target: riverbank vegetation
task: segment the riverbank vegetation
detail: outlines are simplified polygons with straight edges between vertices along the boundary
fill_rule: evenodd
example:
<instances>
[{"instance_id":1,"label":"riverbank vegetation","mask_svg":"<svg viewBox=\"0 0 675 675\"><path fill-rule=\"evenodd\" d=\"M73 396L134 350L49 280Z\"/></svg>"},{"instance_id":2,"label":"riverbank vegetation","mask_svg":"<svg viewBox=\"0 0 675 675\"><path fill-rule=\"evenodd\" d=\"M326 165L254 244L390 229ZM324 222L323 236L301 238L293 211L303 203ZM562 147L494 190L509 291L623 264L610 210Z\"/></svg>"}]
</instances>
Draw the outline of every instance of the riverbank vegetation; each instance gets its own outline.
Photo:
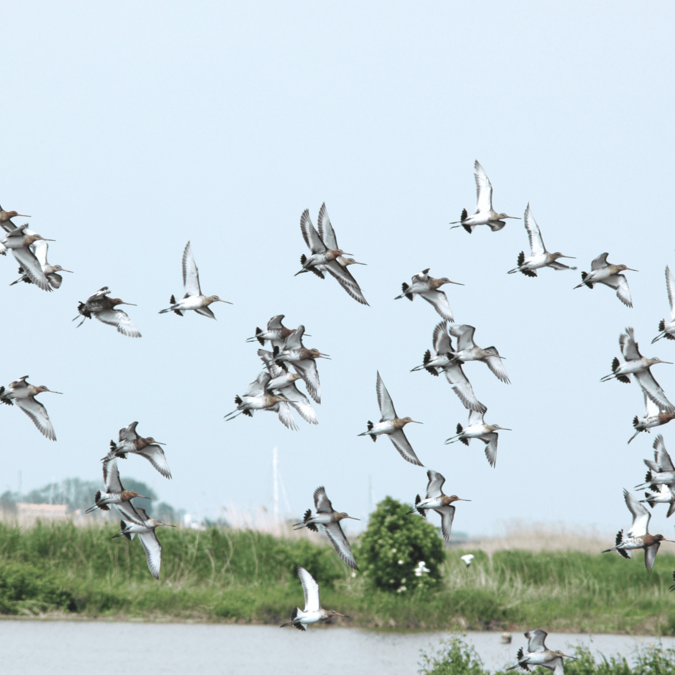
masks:
<instances>
[{"instance_id":1,"label":"riverbank vegetation","mask_svg":"<svg viewBox=\"0 0 675 675\"><path fill-rule=\"evenodd\" d=\"M296 605L302 605L303 594L294 568L304 566L319 580L323 605L353 617L349 625L384 628L525 630L536 626L555 631L675 634L675 592L670 594L675 558L662 549L651 574L644 569L641 552L631 562L613 554L593 554L571 551L498 550L490 556L476 548L470 568L459 557L470 550L445 549L438 585L397 592L377 590L360 571L353 576L319 534L313 539L286 539L258 532L211 528L204 531L163 527L159 533L163 548L161 578L157 582L149 573L140 543L112 537L117 530L111 525L78 527L67 523L40 523L27 529L0 523L0 614L15 616L53 614L76 617L139 617L151 619L281 623Z\"/></svg>"},{"instance_id":2,"label":"riverbank vegetation","mask_svg":"<svg viewBox=\"0 0 675 675\"><path fill-rule=\"evenodd\" d=\"M571 653L576 659L567 659L564 666L566 675L673 675L675 671L675 650L661 647L648 645L637 648L629 659L616 655L603 655L597 662L593 657L588 647L577 646ZM420 675L492 675L485 668L475 649L458 638L442 641L440 647L435 653L422 653ZM493 675L505 675L505 671L498 671ZM525 671L518 669L510 672L521 673Z\"/></svg>"}]
</instances>

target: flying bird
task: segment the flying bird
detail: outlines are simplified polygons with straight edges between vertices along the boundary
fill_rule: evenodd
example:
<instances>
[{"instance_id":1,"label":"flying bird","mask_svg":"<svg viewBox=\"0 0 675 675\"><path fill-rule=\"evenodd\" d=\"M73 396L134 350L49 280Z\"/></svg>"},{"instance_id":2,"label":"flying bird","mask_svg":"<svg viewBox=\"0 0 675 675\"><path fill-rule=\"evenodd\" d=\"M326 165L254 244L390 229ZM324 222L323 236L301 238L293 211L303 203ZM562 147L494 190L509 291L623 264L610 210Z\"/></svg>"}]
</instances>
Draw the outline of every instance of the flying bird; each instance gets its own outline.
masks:
<instances>
[{"instance_id":1,"label":"flying bird","mask_svg":"<svg viewBox=\"0 0 675 675\"><path fill-rule=\"evenodd\" d=\"M503 382L509 384L510 382L500 355L496 347L492 346L483 349L477 346L474 341L475 327L468 325L457 325L449 327L449 334L458 339L458 347L456 351L451 352L452 362L457 363L465 363L469 361L483 361L497 378Z\"/></svg>"},{"instance_id":2,"label":"flying bird","mask_svg":"<svg viewBox=\"0 0 675 675\"><path fill-rule=\"evenodd\" d=\"M43 272L51 286L56 289L60 288L63 278L58 272L64 272L73 273L65 269L59 265L50 265L47 260L48 245L45 240L38 240L33 245L34 252ZM20 265L19 272L22 276L18 279L9 285L14 285L20 282L32 284L33 282L24 268Z\"/></svg>"},{"instance_id":3,"label":"flying bird","mask_svg":"<svg viewBox=\"0 0 675 675\"><path fill-rule=\"evenodd\" d=\"M172 479L171 472L164 451L160 446L165 444L157 441L152 437L141 437L136 430L139 421L134 421L126 427L119 430L117 444L110 440L110 451L107 457L102 460L104 464L112 459L117 457L125 459L127 454L135 454L143 457L148 460L155 469L164 477L168 479Z\"/></svg>"},{"instance_id":4,"label":"flying bird","mask_svg":"<svg viewBox=\"0 0 675 675\"><path fill-rule=\"evenodd\" d=\"M278 413L279 419L286 427L292 430L297 430L297 425L290 409L289 401L283 395L272 395L267 386L271 378L268 372L264 371L259 374L257 379L250 383L243 396L235 395L236 409L223 417L229 422L241 413L251 418L255 410L270 410Z\"/></svg>"},{"instance_id":5,"label":"flying bird","mask_svg":"<svg viewBox=\"0 0 675 675\"><path fill-rule=\"evenodd\" d=\"M255 336L247 338L246 342L255 342L256 340L264 347L266 341L270 341L272 347L276 347L282 348L287 338L293 333L295 329L290 329L284 326L282 322L285 315L281 314L273 317L269 320L265 332L257 326Z\"/></svg>"},{"instance_id":6,"label":"flying bird","mask_svg":"<svg viewBox=\"0 0 675 675\"><path fill-rule=\"evenodd\" d=\"M387 434L397 450L405 460L418 466L423 466L418 458L404 433L403 428L407 423L419 423L409 417L399 418L396 413L392 400L386 388L378 371L377 376L376 389L379 407L382 415L380 422L374 424L368 420L368 430L357 436L364 436L369 435L375 442L378 435Z\"/></svg>"},{"instance_id":7,"label":"flying bird","mask_svg":"<svg viewBox=\"0 0 675 675\"><path fill-rule=\"evenodd\" d=\"M116 308L120 304L135 306L131 303L125 302L118 298L113 298L109 297L109 287L104 287L90 296L85 303L79 302L78 307L79 315L83 317L77 327L81 326L87 318L91 319L93 316L103 323L117 327L117 331L126 336L134 338L140 338L141 334L135 325L124 311ZM77 316L72 320L74 321L81 317Z\"/></svg>"},{"instance_id":8,"label":"flying bird","mask_svg":"<svg viewBox=\"0 0 675 675\"><path fill-rule=\"evenodd\" d=\"M673 365L672 363L663 361L659 357L649 358L643 357L640 353L634 334L633 328L629 327L619 338L620 348L626 363L621 364L616 356L612 363L612 373L600 379L604 382L614 378L625 383L630 383L630 375L633 375L647 397L651 399L663 412L675 412L675 406L666 398L665 393L651 373L650 366L660 363Z\"/></svg>"},{"instance_id":9,"label":"flying bird","mask_svg":"<svg viewBox=\"0 0 675 675\"><path fill-rule=\"evenodd\" d=\"M552 671L554 675L564 675L564 658L573 659L577 658L558 651L549 650L545 645L545 639L548 634L541 629L537 629L524 634L528 640L527 653L520 647L517 653L518 664L507 668L507 671L519 668L529 672L531 666L539 666Z\"/></svg>"},{"instance_id":10,"label":"flying bird","mask_svg":"<svg viewBox=\"0 0 675 675\"><path fill-rule=\"evenodd\" d=\"M494 468L496 465L496 459L498 447L498 430L512 430L503 428L498 425L489 425L484 422L484 413L470 411L467 427L463 428L461 424L457 424L457 435L447 439L444 444L449 444L460 441L469 447L470 440L475 438L485 443L485 455L490 465Z\"/></svg>"},{"instance_id":11,"label":"flying bird","mask_svg":"<svg viewBox=\"0 0 675 675\"><path fill-rule=\"evenodd\" d=\"M445 373L447 379L453 390L465 407L478 412L484 412L488 409L476 397L472 385L464 373L460 362L456 361L452 355L453 350L450 337L447 331L447 322L443 321L436 326L433 333L433 342L435 354L432 358L430 350L425 351L422 365L413 368L411 372L424 369L434 376L438 376L439 370Z\"/></svg>"},{"instance_id":12,"label":"flying bird","mask_svg":"<svg viewBox=\"0 0 675 675\"><path fill-rule=\"evenodd\" d=\"M117 505L123 502L128 502L135 498L150 499L135 491L124 489L121 482L116 458L113 457L103 464L103 475L105 487L105 492L97 491L94 500L95 504L84 512L89 513L98 509L106 511L109 511L110 505Z\"/></svg>"},{"instance_id":13,"label":"flying bird","mask_svg":"<svg viewBox=\"0 0 675 675\"><path fill-rule=\"evenodd\" d=\"M581 272L582 283L574 287L574 289L584 286L593 289L595 283L601 283L615 290L619 300L627 306L632 308L632 301L627 279L621 272L626 270L633 271L638 271L623 265L615 265L607 262L608 253L602 253L591 262L591 273Z\"/></svg>"},{"instance_id":14,"label":"flying bird","mask_svg":"<svg viewBox=\"0 0 675 675\"><path fill-rule=\"evenodd\" d=\"M476 160L474 165L477 196L476 212L471 216L469 216L467 210L463 208L460 221L455 221L451 223L454 227L449 229L454 229L461 226L471 235L474 227L481 225L488 225L493 232L501 230L505 225L505 219L520 219L517 217L510 216L505 213L498 213L494 211L492 203L493 189L489 179L480 163Z\"/></svg>"},{"instance_id":15,"label":"flying bird","mask_svg":"<svg viewBox=\"0 0 675 675\"><path fill-rule=\"evenodd\" d=\"M305 348L302 342L305 329L301 324L293 333L288 336L282 348L274 347L273 355L277 363L286 363L291 365L301 377L305 383L308 392L315 402L320 403L321 399L320 382L316 359L321 358L331 359L328 355L314 348L310 349Z\"/></svg>"},{"instance_id":16,"label":"flying bird","mask_svg":"<svg viewBox=\"0 0 675 675\"><path fill-rule=\"evenodd\" d=\"M675 418L675 413L671 412L662 412L656 404L643 393L645 404L645 415L641 418L636 415L633 420L633 425L636 431L628 441L628 445L640 432L647 431L649 434L649 429L666 424Z\"/></svg>"},{"instance_id":17,"label":"flying bird","mask_svg":"<svg viewBox=\"0 0 675 675\"><path fill-rule=\"evenodd\" d=\"M290 621L281 625L280 627L293 626L300 630L307 631L307 625L319 622L326 622L333 616L349 617L332 609L328 610L321 608L320 603L319 587L315 580L305 568L298 566L297 573L299 577L303 588L305 603L304 611L297 607L291 612Z\"/></svg>"},{"instance_id":18,"label":"flying bird","mask_svg":"<svg viewBox=\"0 0 675 675\"><path fill-rule=\"evenodd\" d=\"M652 344L658 340L665 337L670 340L675 340L675 280L668 266L666 266L665 271L667 293L669 301L671 314L671 319L667 322L664 318L660 322L658 328L660 332L652 341Z\"/></svg>"},{"instance_id":19,"label":"flying bird","mask_svg":"<svg viewBox=\"0 0 675 675\"><path fill-rule=\"evenodd\" d=\"M231 302L220 299L217 295L205 296L201 292L198 269L192 251L190 241L188 241L184 250L182 261L182 270L185 293L184 297L180 301L176 301L175 296L171 294L170 301L170 307L159 311L160 314L172 311L182 317L184 311L193 310L197 313L216 320L216 318L209 306L215 302L222 302L228 304L232 304Z\"/></svg>"},{"instance_id":20,"label":"flying bird","mask_svg":"<svg viewBox=\"0 0 675 675\"><path fill-rule=\"evenodd\" d=\"M647 508L630 493L625 488L623 492L625 502L633 517L633 521L630 529L624 537L622 529L617 533L615 546L602 552L618 551L624 558L631 559L631 550L644 549L645 553L645 565L648 570L652 569L661 541L675 542L668 540L661 534L654 535L648 534L648 527L651 515Z\"/></svg>"},{"instance_id":21,"label":"flying bird","mask_svg":"<svg viewBox=\"0 0 675 675\"><path fill-rule=\"evenodd\" d=\"M669 518L675 511L675 467L665 447L663 436L659 434L656 438L653 445L654 451L654 461L646 459L644 463L649 467L645 478L646 482L635 487L638 489L644 489L649 488L652 492L645 493L646 499L639 501L648 503L652 509L656 503L669 503L669 509L667 514Z\"/></svg>"},{"instance_id":22,"label":"flying bird","mask_svg":"<svg viewBox=\"0 0 675 675\"><path fill-rule=\"evenodd\" d=\"M301 231L304 239L311 252L309 257L302 253L301 260L302 269L295 276L310 271L323 279L325 271L330 273L350 296L361 304L368 305L366 300L357 282L347 268L346 260L344 256L345 252L337 246L334 230L328 219L324 204L320 213L323 229L328 241L324 240L314 227L311 221L308 208L303 212L300 222ZM342 264L338 261L342 258Z\"/></svg>"},{"instance_id":23,"label":"flying bird","mask_svg":"<svg viewBox=\"0 0 675 675\"><path fill-rule=\"evenodd\" d=\"M457 285L465 285L458 282L452 281L446 277L440 278L433 278L428 274L430 267L411 277L411 284L403 283L402 288L403 293L396 297L395 300L405 297L412 301L414 300L414 296L418 295L424 299L432 305L440 316L447 321L454 322L454 318L445 292L438 290L442 285L449 283Z\"/></svg>"},{"instance_id":24,"label":"flying bird","mask_svg":"<svg viewBox=\"0 0 675 675\"><path fill-rule=\"evenodd\" d=\"M7 388L0 386L0 402L9 405L16 404L33 422L40 432L49 440L56 441L55 433L46 408L34 397L43 392L48 392L58 394L62 393L48 389L45 385L35 386L27 382L28 376L24 376L11 383Z\"/></svg>"},{"instance_id":25,"label":"flying bird","mask_svg":"<svg viewBox=\"0 0 675 675\"><path fill-rule=\"evenodd\" d=\"M31 247L34 244L39 241L53 241L31 231L27 229L27 223L10 230L1 242L5 250L9 249L25 274L37 287L45 291L51 291L52 288L45 274L39 261ZM6 221L4 225L12 221Z\"/></svg>"},{"instance_id":26,"label":"flying bird","mask_svg":"<svg viewBox=\"0 0 675 675\"><path fill-rule=\"evenodd\" d=\"M314 516L309 508L305 513L302 522L294 524L293 529L306 528L316 533L320 527L325 532L338 555L349 567L359 570L351 550L349 542L340 525L340 521L344 519L360 519L349 516L346 512L338 512L333 509L331 501L327 498L325 487L321 486L314 493L314 500L316 512Z\"/></svg>"},{"instance_id":27,"label":"flying bird","mask_svg":"<svg viewBox=\"0 0 675 675\"><path fill-rule=\"evenodd\" d=\"M113 538L123 536L130 540L137 534L146 555L146 561L150 572L157 579L159 578L162 548L156 534L156 529L161 526L175 527L173 525L147 516L145 510L134 507L127 501L115 506L122 514L123 518L120 522L120 532L114 535Z\"/></svg>"},{"instance_id":28,"label":"flying bird","mask_svg":"<svg viewBox=\"0 0 675 675\"><path fill-rule=\"evenodd\" d=\"M441 516L441 528L444 540L449 543L456 507L452 504L457 501L470 501L472 500L462 499L454 495L448 496L443 493L442 488L445 482L445 478L439 473L429 469L427 473L428 479L428 483L426 491L426 497L423 501L418 494L415 499L415 508L408 513L408 515L416 512L426 518L426 510L433 510Z\"/></svg>"},{"instance_id":29,"label":"flying bird","mask_svg":"<svg viewBox=\"0 0 675 675\"><path fill-rule=\"evenodd\" d=\"M577 267L570 267L559 262L558 258L572 258L574 257L564 255L560 252L550 253L546 250L539 228L531 213L529 203L525 212L524 219L525 227L528 234L531 252L530 256L527 258L522 250L518 257L518 266L507 273L511 274L520 271L526 276L535 277L537 276L536 270L545 267L550 267L558 271L563 270L575 270Z\"/></svg>"}]
</instances>

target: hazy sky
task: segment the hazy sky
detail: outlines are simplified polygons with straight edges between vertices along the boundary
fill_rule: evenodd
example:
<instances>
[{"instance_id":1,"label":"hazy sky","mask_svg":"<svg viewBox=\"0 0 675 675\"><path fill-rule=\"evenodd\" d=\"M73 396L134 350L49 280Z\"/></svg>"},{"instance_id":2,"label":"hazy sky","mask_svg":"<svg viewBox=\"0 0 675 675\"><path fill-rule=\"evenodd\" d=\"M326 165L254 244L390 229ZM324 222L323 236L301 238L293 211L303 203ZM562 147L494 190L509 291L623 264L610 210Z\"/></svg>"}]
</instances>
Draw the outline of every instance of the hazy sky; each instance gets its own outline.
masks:
<instances>
[{"instance_id":1,"label":"hazy sky","mask_svg":"<svg viewBox=\"0 0 675 675\"><path fill-rule=\"evenodd\" d=\"M614 530L630 524L620 491L642 481L655 434L642 434L628 447L632 417L645 411L638 384L604 383L624 327L633 325L644 354L675 361L674 343L649 344L668 308L663 268L675 262L668 206L674 171L672 29L675 9L666 3L383 3L65 2L17 2L5 8L0 79L5 100L0 131L4 158L0 205L32 215L30 228L54 240L49 260L74 271L54 294L23 284L10 287L18 267L10 256L0 259L0 285L5 347L0 374L3 384L24 375L65 395L42 394L59 441L49 442L16 407L1 409L2 489L16 489L20 469L24 491L64 477L100 478L100 460L120 428L139 419L139 432L164 441L174 480L166 481L140 458L120 463L121 474L147 481L163 499L196 515L217 515L221 506L271 506L272 447L278 446L281 470L294 514L309 508L314 488L323 484L337 509L362 517L367 513L369 475L376 501L389 494L409 502L426 488L425 470L404 462L387 439L356 438L369 420L379 420L374 384L378 368L400 415L423 421L406 432L422 463L446 475L446 492L473 500L458 507L455 529L475 534L496 531L508 519L559 521ZM477 344L498 346L513 384L503 385L480 363L464 367L478 396L489 408L486 420L514 430L501 433L496 470L487 465L482 443L443 445L467 413L444 379L416 371L439 317L425 301L392 300L412 275L425 267L466 285L446 287L457 322L475 325ZM222 420L260 370L255 346L244 340L280 312L312 335L305 343L333 357L319 363L322 392L318 426L288 432L271 413ZM575 256L581 271L601 252L640 271L628 275L635 308L627 309L607 287L573 290L580 273L543 270L537 279L506 274L528 242L522 221L511 220L502 232L450 230L448 223L475 206L473 160L481 161L494 186L496 210L522 216L528 201L549 249ZM313 221L325 200L341 246L369 265L354 270L371 307L359 306L332 279L293 275L306 248L299 229L300 214L309 207ZM180 260L190 239L205 290L235 303L213 306L218 319L157 313L182 291ZM93 320L76 330L77 303L104 285L135 306L127 308L144 337L131 340ZM675 366L658 366L654 374L675 402ZM668 533L664 507L658 508L652 530ZM675 429L662 427L667 447L675 451Z\"/></svg>"}]
</instances>

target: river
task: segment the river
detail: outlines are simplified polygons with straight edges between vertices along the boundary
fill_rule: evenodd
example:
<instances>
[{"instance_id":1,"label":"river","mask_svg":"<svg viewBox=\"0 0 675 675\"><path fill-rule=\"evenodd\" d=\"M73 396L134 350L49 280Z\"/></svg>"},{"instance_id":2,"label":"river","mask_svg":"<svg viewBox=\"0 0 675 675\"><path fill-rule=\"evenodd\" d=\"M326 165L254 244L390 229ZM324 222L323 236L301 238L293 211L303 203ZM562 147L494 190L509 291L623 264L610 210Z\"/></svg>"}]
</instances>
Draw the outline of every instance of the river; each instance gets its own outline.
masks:
<instances>
[{"instance_id":1,"label":"river","mask_svg":"<svg viewBox=\"0 0 675 675\"><path fill-rule=\"evenodd\" d=\"M2 620L0 624L0 672L4 675L101 675L125 673L144 675L310 675L338 673L342 675L417 675L421 650L436 652L439 639L450 637L452 633L379 632L333 626L311 627L306 633L290 628L263 626L92 621ZM637 644L658 643L659 638L598 635L551 634L547 640L548 647L561 649L581 643L588 645L596 653L630 655ZM510 645L501 645L499 632L470 632L465 635L466 641L474 645L487 667L493 671L514 662L518 647L526 645L526 639L516 632ZM661 638L662 646L675 648L675 638Z\"/></svg>"}]
</instances>

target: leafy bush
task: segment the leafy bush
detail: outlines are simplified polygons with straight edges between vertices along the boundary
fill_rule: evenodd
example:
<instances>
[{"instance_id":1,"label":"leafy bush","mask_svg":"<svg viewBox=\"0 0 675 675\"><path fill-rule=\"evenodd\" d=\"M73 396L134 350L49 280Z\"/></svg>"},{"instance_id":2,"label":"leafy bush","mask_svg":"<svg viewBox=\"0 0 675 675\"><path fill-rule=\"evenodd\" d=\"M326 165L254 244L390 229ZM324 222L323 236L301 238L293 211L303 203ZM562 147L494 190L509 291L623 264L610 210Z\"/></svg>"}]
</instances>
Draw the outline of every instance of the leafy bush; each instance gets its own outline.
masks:
<instances>
[{"instance_id":1,"label":"leafy bush","mask_svg":"<svg viewBox=\"0 0 675 675\"><path fill-rule=\"evenodd\" d=\"M444 559L444 544L435 527L421 517L414 514L408 515L411 507L387 496L371 515L366 531L361 535L356 556L365 577L375 586L385 590L402 592L420 587L437 586L441 579L440 567ZM415 570L421 561L430 572L416 576Z\"/></svg>"},{"instance_id":2,"label":"leafy bush","mask_svg":"<svg viewBox=\"0 0 675 675\"><path fill-rule=\"evenodd\" d=\"M455 637L448 640L440 640L441 647L437 653L432 655L422 652L422 661L419 673L423 675L490 675L484 668L483 663L474 648L468 645L459 638Z\"/></svg>"}]
</instances>

